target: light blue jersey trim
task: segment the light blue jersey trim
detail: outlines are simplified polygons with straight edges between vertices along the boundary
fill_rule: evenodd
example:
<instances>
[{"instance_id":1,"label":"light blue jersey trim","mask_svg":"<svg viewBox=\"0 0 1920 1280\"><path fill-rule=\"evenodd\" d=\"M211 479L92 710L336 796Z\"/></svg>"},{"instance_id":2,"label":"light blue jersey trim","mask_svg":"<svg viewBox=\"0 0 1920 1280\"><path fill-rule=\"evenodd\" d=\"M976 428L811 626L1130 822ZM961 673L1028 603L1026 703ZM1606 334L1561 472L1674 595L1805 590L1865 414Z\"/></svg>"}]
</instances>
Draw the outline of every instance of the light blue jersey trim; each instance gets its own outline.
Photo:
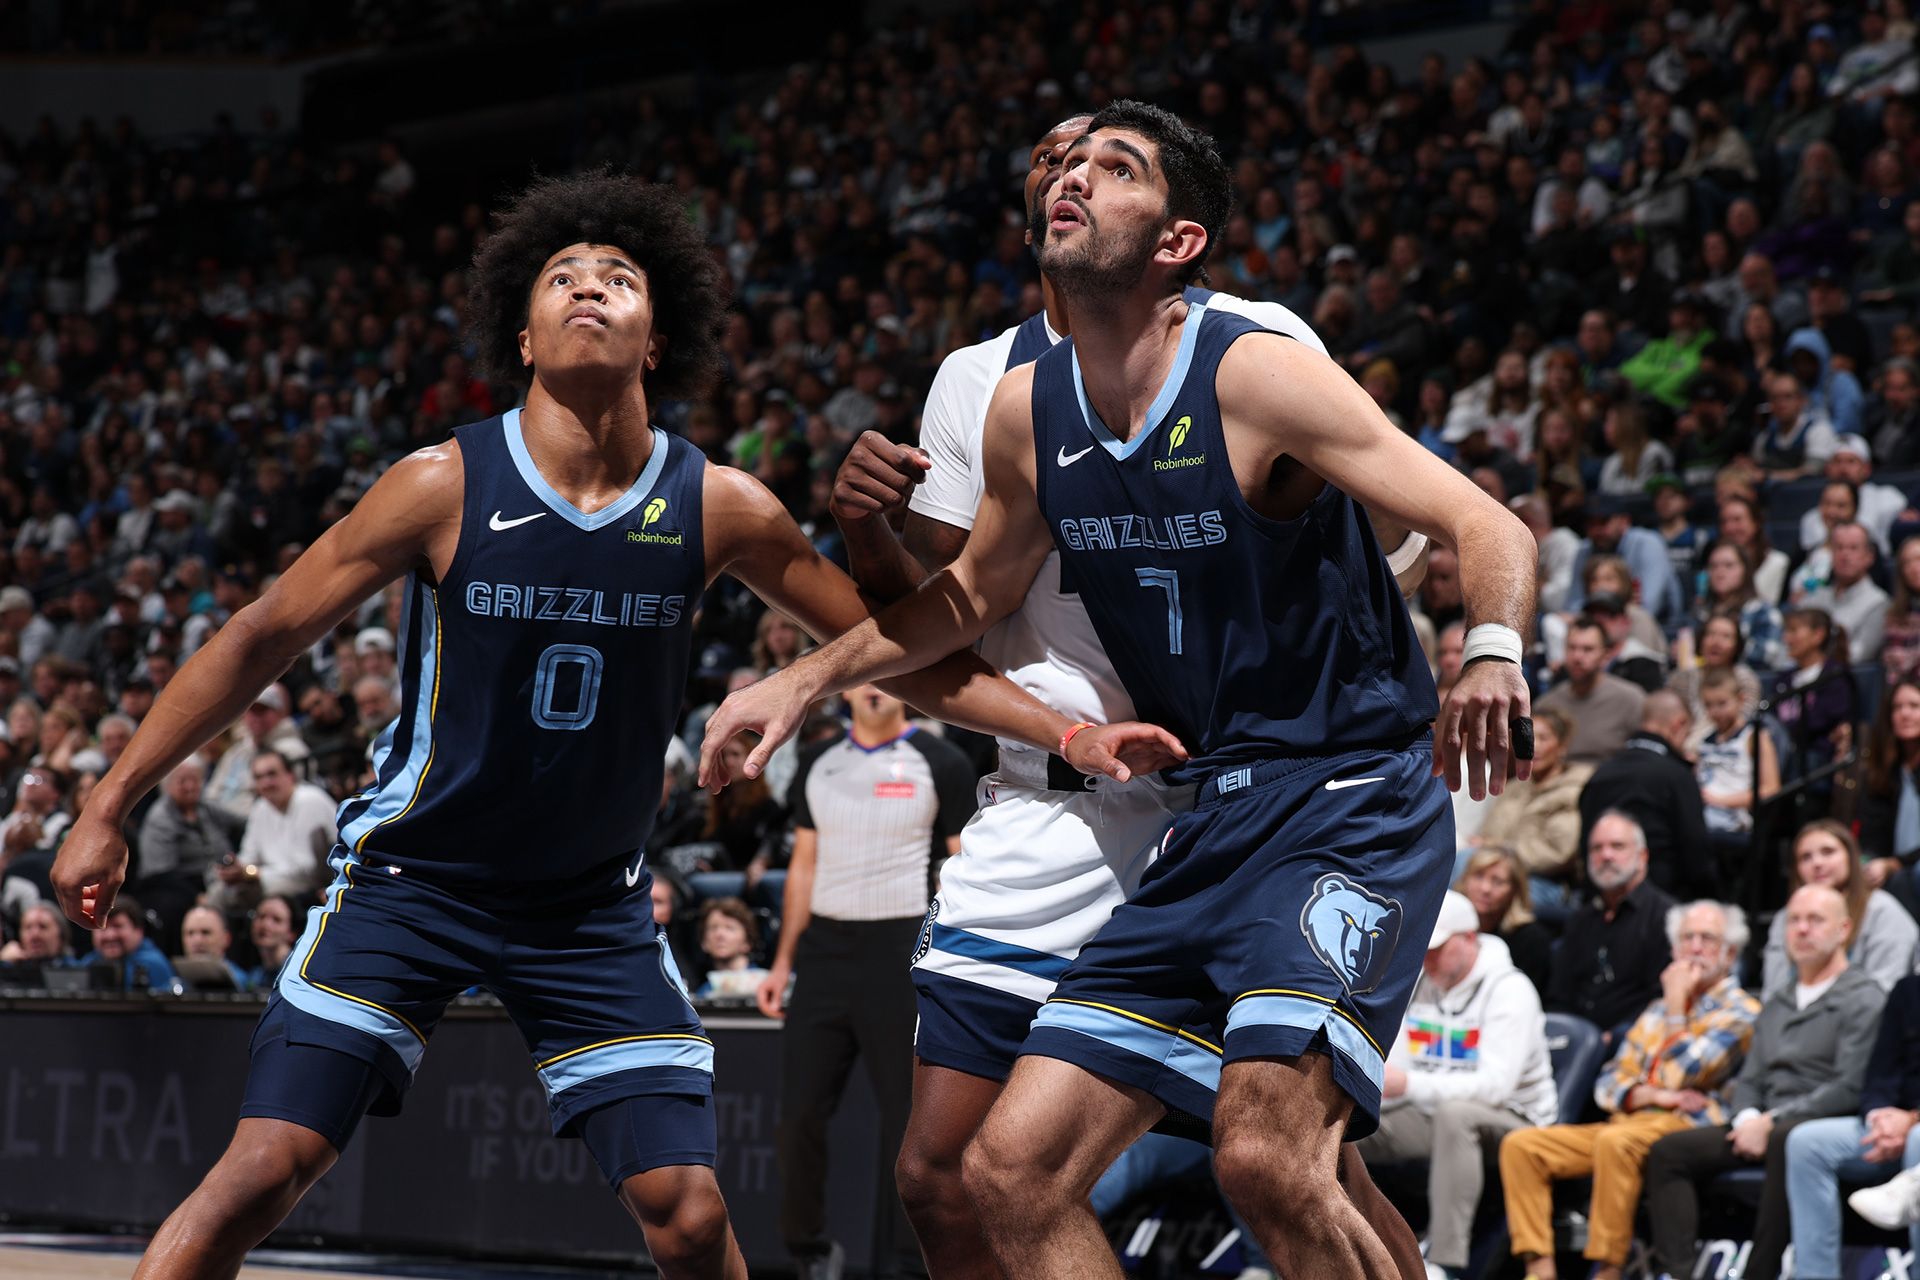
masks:
<instances>
[{"instance_id":1,"label":"light blue jersey trim","mask_svg":"<svg viewBox=\"0 0 1920 1280\"><path fill-rule=\"evenodd\" d=\"M1070 352L1073 386L1083 418L1094 439L1116 459L1125 460L1145 445L1170 410L1188 375L1202 322L1208 310L1204 303L1188 303L1188 311L1174 363L1146 415L1144 428L1129 441L1120 441L1094 411L1086 394L1077 346Z\"/></svg>"},{"instance_id":2,"label":"light blue jersey trim","mask_svg":"<svg viewBox=\"0 0 1920 1280\"><path fill-rule=\"evenodd\" d=\"M582 512L551 487L540 474L528 451L521 427L521 409L514 409L503 415L503 432L508 450L523 481L551 510L582 530L591 532L618 520L636 507L651 491L665 468L671 437L656 427L652 429L653 445L648 462L631 487L611 504L591 514Z\"/></svg>"},{"instance_id":3,"label":"light blue jersey trim","mask_svg":"<svg viewBox=\"0 0 1920 1280\"><path fill-rule=\"evenodd\" d=\"M1171 1069L1213 1093L1219 1090L1221 1059L1204 1048L1158 1028L1097 1008L1054 1000L1043 1005L1033 1025L1034 1029L1049 1027L1075 1032L1129 1051Z\"/></svg>"},{"instance_id":4,"label":"light blue jersey trim","mask_svg":"<svg viewBox=\"0 0 1920 1280\"><path fill-rule=\"evenodd\" d=\"M930 948L1018 970L1056 981L1069 969L1070 961L1064 958L988 938L981 935L936 923L931 930Z\"/></svg>"},{"instance_id":5,"label":"light blue jersey trim","mask_svg":"<svg viewBox=\"0 0 1920 1280\"><path fill-rule=\"evenodd\" d=\"M425 1043L401 1017L372 1003L315 985L304 972L323 936L328 920L340 910L343 897L351 888L350 870L360 865L360 859L349 853L339 853L332 860L338 872L327 892L325 905L310 912L306 927L282 968L277 993L294 1007L314 1017L368 1034L392 1049L410 1073L416 1071L425 1051Z\"/></svg>"},{"instance_id":6,"label":"light blue jersey trim","mask_svg":"<svg viewBox=\"0 0 1920 1280\"><path fill-rule=\"evenodd\" d=\"M358 852L364 839L377 827L404 814L416 798L433 751L432 733L439 639L437 596L416 582L412 585L424 602L419 636L420 662L415 704L409 713L413 716L413 731L408 756L400 772L376 794L359 816L340 832L340 840L348 849ZM382 732L379 759L383 765L391 749L397 721ZM403 635L402 651L414 639Z\"/></svg>"},{"instance_id":7,"label":"light blue jersey trim","mask_svg":"<svg viewBox=\"0 0 1920 1280\"><path fill-rule=\"evenodd\" d=\"M677 1036L639 1037L595 1047L560 1058L540 1068L538 1072L550 1100L565 1090L617 1072L650 1068L686 1068L712 1073L713 1048L710 1042L696 1037Z\"/></svg>"},{"instance_id":8,"label":"light blue jersey trim","mask_svg":"<svg viewBox=\"0 0 1920 1280\"><path fill-rule=\"evenodd\" d=\"M1239 1028L1266 1025L1284 1026L1311 1031L1324 1030L1331 1046L1352 1062L1379 1089L1384 1083L1384 1062L1379 1052L1339 1009L1328 1003L1288 996L1258 995L1242 998L1231 1007L1227 1024L1230 1053L1232 1033Z\"/></svg>"}]
</instances>

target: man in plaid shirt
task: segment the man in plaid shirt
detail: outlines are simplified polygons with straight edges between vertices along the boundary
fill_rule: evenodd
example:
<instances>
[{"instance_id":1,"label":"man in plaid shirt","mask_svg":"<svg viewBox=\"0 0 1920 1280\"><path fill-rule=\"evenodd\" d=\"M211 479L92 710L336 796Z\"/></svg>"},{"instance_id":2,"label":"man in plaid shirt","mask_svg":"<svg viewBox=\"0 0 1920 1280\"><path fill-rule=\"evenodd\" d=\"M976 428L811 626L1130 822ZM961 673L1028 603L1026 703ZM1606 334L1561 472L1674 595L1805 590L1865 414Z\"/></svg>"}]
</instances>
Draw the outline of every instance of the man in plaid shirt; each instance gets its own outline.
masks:
<instances>
[{"instance_id":1,"label":"man in plaid shirt","mask_svg":"<svg viewBox=\"0 0 1920 1280\"><path fill-rule=\"evenodd\" d=\"M1675 957L1661 975L1663 994L1641 1014L1595 1086L1595 1102L1610 1115L1605 1123L1554 1126L1516 1131L1502 1141L1500 1159L1513 1252L1525 1260L1528 1277L1555 1277L1551 1186L1554 1180L1593 1177L1586 1258L1595 1263L1595 1280L1617 1280L1629 1253L1646 1154L1656 1140L1670 1132L1725 1123L1728 1088L1751 1042L1760 1003L1740 987L1731 972L1750 935L1741 909L1706 900L1670 909L1666 927Z\"/></svg>"}]
</instances>

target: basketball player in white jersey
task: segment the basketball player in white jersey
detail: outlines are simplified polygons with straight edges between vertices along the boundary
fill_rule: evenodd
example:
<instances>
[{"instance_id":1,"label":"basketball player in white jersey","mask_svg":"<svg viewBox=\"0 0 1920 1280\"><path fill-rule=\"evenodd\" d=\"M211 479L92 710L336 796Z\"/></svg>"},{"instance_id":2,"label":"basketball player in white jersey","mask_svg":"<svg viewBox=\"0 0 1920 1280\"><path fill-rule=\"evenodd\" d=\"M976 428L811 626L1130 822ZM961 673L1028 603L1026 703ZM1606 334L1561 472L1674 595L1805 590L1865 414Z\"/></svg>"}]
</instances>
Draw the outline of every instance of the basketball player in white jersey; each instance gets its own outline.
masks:
<instances>
[{"instance_id":1,"label":"basketball player in white jersey","mask_svg":"<svg viewBox=\"0 0 1920 1280\"><path fill-rule=\"evenodd\" d=\"M998 771L980 784L981 809L963 832L961 855L947 862L913 962L920 1014L913 1112L895 1174L933 1280L987 1280L1001 1275L960 1179L961 1155L1003 1086L1031 1022L1069 962L1141 880L1177 810L1191 806L1191 793L1143 776L1124 786L1079 774L1058 757L1002 738ZM949 563L966 543L983 491L981 442L988 402L1005 371L1037 358L1067 333L1069 323L1063 299L1043 276L1044 312L992 339L950 354L934 378L923 414L920 452L866 432L838 475L832 505L846 539L854 575L866 592L891 602ZM983 637L978 649L988 662L1056 711L1096 723L1133 719L1133 708L1078 599L1061 591L1059 554L1050 554L1023 606ZM1348 1147L1341 1170L1349 1193L1386 1239L1405 1280L1426 1275L1415 1238ZM1025 190L1029 242L1038 253L1062 156L1090 119L1079 115L1055 126L1033 149ZM1210 294L1206 305L1236 312L1325 352L1324 344L1305 322L1284 306ZM1426 539L1397 528L1378 530L1403 591L1413 591L1424 574ZM901 540L885 518L905 500L909 510Z\"/></svg>"}]
</instances>

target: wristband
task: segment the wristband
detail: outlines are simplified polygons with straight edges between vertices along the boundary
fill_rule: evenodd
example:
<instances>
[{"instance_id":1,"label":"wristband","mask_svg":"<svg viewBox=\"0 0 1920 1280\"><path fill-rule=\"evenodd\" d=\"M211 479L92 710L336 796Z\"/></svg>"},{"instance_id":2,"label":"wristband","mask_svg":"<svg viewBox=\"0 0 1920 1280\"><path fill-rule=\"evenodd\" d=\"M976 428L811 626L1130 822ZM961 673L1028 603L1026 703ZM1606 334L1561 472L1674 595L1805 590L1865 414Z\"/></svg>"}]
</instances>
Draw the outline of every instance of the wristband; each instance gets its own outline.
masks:
<instances>
[{"instance_id":1,"label":"wristband","mask_svg":"<svg viewBox=\"0 0 1920 1280\"><path fill-rule=\"evenodd\" d=\"M1466 637L1462 657L1462 666L1481 658L1490 658L1519 664L1523 660L1524 650L1519 633L1512 628L1496 623L1483 623L1473 627Z\"/></svg>"},{"instance_id":2,"label":"wristband","mask_svg":"<svg viewBox=\"0 0 1920 1280\"><path fill-rule=\"evenodd\" d=\"M1059 754L1062 759L1066 758L1069 744L1078 733L1086 729L1096 727L1092 722L1081 721L1073 725L1062 735L1059 745Z\"/></svg>"},{"instance_id":3,"label":"wristband","mask_svg":"<svg viewBox=\"0 0 1920 1280\"><path fill-rule=\"evenodd\" d=\"M1387 555L1386 559L1390 569L1397 578L1415 565L1422 554L1427 550L1429 543L1428 536L1417 531L1409 531L1399 547Z\"/></svg>"}]
</instances>

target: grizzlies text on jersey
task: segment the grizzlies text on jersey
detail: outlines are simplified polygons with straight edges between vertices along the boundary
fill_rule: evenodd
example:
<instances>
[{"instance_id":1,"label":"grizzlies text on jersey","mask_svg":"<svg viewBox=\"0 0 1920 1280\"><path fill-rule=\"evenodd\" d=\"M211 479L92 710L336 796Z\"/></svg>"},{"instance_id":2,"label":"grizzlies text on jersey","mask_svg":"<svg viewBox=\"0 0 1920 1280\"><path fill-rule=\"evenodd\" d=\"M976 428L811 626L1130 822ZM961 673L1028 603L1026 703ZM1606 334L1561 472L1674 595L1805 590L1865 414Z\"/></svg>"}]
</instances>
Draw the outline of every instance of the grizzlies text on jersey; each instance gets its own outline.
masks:
<instances>
[{"instance_id":1,"label":"grizzlies text on jersey","mask_svg":"<svg viewBox=\"0 0 1920 1280\"><path fill-rule=\"evenodd\" d=\"M1399 592L1363 511L1350 497L1328 485L1298 518L1276 521L1251 509L1240 490L1227 454L1215 384L1217 367L1234 341L1261 326L1191 299L1175 362L1138 435L1124 443L1098 418L1085 394L1074 344L1066 340L1036 362L1032 395L1037 497L1063 561L1063 587L1078 592L1141 717L1178 733L1193 756L1174 778L1199 782L1219 769L1266 759L1410 742L1438 713L1435 690Z\"/></svg>"},{"instance_id":2,"label":"grizzlies text on jersey","mask_svg":"<svg viewBox=\"0 0 1920 1280\"><path fill-rule=\"evenodd\" d=\"M456 432L464 461L465 499L457 550L443 583L409 577L400 649L401 713L376 744L376 784L345 802L339 813L340 840L348 851L400 867L419 867L446 882L565 881L643 846L656 811L666 742L677 715L688 663L692 615L705 581L701 502L705 460L698 450L656 429L651 459L626 494L592 515L580 512L543 479L529 456L517 410Z\"/></svg>"}]
</instances>

